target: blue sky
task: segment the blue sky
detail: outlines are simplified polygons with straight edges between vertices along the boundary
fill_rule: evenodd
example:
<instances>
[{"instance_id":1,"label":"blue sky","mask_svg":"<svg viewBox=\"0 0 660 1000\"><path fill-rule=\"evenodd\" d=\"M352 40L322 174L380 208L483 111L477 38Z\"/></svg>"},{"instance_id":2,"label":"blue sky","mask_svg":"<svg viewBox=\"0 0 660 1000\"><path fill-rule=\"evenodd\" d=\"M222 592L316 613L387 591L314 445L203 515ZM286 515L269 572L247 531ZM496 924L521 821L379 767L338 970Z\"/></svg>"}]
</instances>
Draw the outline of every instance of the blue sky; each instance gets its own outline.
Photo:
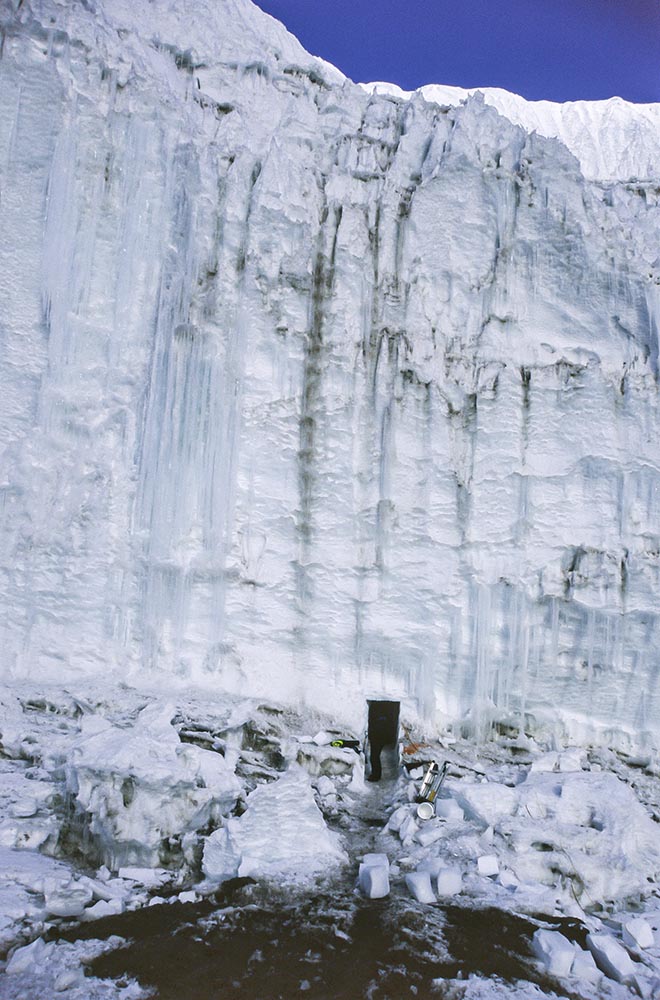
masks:
<instances>
[{"instance_id":1,"label":"blue sky","mask_svg":"<svg viewBox=\"0 0 660 1000\"><path fill-rule=\"evenodd\" d=\"M357 81L387 80L410 90L426 83L502 87L531 99L568 100L609 98L616 95L635 102L660 101L660 0L257 0L259 6L285 23L309 51L335 64L348 76Z\"/></svg>"}]
</instances>

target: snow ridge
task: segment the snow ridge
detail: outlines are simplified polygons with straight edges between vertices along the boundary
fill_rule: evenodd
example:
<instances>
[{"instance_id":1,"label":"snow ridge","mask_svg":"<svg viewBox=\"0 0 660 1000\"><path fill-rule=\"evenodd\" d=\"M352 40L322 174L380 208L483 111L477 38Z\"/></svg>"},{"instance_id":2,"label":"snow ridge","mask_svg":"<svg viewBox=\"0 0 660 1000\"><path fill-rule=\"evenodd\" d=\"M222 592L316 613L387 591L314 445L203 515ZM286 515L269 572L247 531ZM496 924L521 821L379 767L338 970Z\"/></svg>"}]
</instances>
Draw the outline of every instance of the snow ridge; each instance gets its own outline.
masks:
<instances>
[{"instance_id":1,"label":"snow ridge","mask_svg":"<svg viewBox=\"0 0 660 1000\"><path fill-rule=\"evenodd\" d=\"M657 166L660 155L660 104L634 104L617 97L599 101L576 101L562 104L548 101L529 101L520 96L498 88L464 88L434 84L424 86L413 92L405 91L395 85L378 82L361 85L367 93L386 94L408 101L417 93L431 103L455 107L474 94L481 93L488 104L496 108L498 112L530 133L534 131L542 136L560 139L578 159L585 177L605 182L634 180L647 181L657 176Z\"/></svg>"}]
</instances>

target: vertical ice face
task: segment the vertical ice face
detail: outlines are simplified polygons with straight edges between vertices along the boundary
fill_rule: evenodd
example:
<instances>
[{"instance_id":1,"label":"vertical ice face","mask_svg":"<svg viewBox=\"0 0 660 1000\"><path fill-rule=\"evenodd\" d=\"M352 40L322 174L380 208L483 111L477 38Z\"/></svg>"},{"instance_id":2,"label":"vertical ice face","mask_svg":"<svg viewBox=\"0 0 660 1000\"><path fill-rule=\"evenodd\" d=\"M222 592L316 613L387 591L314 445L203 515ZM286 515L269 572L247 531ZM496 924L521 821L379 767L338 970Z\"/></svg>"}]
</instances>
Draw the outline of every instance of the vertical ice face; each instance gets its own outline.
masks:
<instances>
[{"instance_id":1,"label":"vertical ice face","mask_svg":"<svg viewBox=\"0 0 660 1000\"><path fill-rule=\"evenodd\" d=\"M658 738L659 467L658 460L659 178L588 179L562 142L523 130L475 95L458 107L362 90L304 51L284 29L246 0L200 0L193 23L183 0L142 6L109 0L96 6L26 0L3 13L0 70L0 256L1 624L5 673L23 675L104 670L182 678L319 704L358 717L364 695L401 697L426 718L465 718L481 733L493 718L536 720L638 741Z\"/></svg>"}]
</instances>

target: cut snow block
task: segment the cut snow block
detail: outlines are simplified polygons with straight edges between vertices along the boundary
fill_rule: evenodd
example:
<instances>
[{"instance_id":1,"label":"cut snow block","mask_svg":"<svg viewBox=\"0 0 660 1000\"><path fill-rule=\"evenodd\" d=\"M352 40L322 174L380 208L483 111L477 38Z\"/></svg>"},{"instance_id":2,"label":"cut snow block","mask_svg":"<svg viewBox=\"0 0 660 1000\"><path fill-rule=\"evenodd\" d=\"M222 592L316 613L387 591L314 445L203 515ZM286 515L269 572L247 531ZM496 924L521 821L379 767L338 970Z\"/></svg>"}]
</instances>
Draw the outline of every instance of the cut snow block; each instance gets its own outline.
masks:
<instances>
[{"instance_id":1,"label":"cut snow block","mask_svg":"<svg viewBox=\"0 0 660 1000\"><path fill-rule=\"evenodd\" d=\"M507 889L516 889L519 885L519 881L513 872L508 869L504 869L499 873L498 880L500 884Z\"/></svg>"},{"instance_id":2,"label":"cut snow block","mask_svg":"<svg viewBox=\"0 0 660 1000\"><path fill-rule=\"evenodd\" d=\"M381 865L371 865L362 863L360 866L359 873L359 882L360 888L364 895L371 899L377 899L386 897L389 893L390 889L389 880L389 868Z\"/></svg>"},{"instance_id":3,"label":"cut snow block","mask_svg":"<svg viewBox=\"0 0 660 1000\"><path fill-rule=\"evenodd\" d=\"M436 815L440 818L450 822L454 822L463 821L464 817L464 813L462 809L455 800L451 798L445 799L436 799L435 806Z\"/></svg>"},{"instance_id":4,"label":"cut snow block","mask_svg":"<svg viewBox=\"0 0 660 1000\"><path fill-rule=\"evenodd\" d=\"M628 947L636 951L640 951L646 948L653 947L655 943L653 931L648 922L642 918L632 918L623 922L622 930L623 943Z\"/></svg>"},{"instance_id":5,"label":"cut snow block","mask_svg":"<svg viewBox=\"0 0 660 1000\"><path fill-rule=\"evenodd\" d=\"M610 978L624 983L632 978L635 972L635 966L626 950L612 936L601 933L589 933L587 937L587 944L599 968Z\"/></svg>"},{"instance_id":6,"label":"cut snow block","mask_svg":"<svg viewBox=\"0 0 660 1000\"><path fill-rule=\"evenodd\" d=\"M439 897L446 897L456 895L462 891L462 873L460 869L454 868L446 868L439 872L437 878L437 892Z\"/></svg>"},{"instance_id":7,"label":"cut snow block","mask_svg":"<svg viewBox=\"0 0 660 1000\"><path fill-rule=\"evenodd\" d=\"M579 979L593 983L598 983L602 977L602 974L598 968L591 953L576 946L575 956L571 972L571 975Z\"/></svg>"},{"instance_id":8,"label":"cut snow block","mask_svg":"<svg viewBox=\"0 0 660 1000\"><path fill-rule=\"evenodd\" d=\"M368 853L363 856L361 867L376 866L384 867L389 870L389 859L385 853Z\"/></svg>"},{"instance_id":9,"label":"cut snow block","mask_svg":"<svg viewBox=\"0 0 660 1000\"><path fill-rule=\"evenodd\" d=\"M388 821L387 826L388 829L394 832L399 832L400 829L403 823L410 815L410 806L399 806L391 815Z\"/></svg>"},{"instance_id":10,"label":"cut snow block","mask_svg":"<svg viewBox=\"0 0 660 1000\"><path fill-rule=\"evenodd\" d=\"M477 862L479 874L485 877L497 876L499 873L499 865L497 857L493 855L486 855L479 857Z\"/></svg>"},{"instance_id":11,"label":"cut snow block","mask_svg":"<svg viewBox=\"0 0 660 1000\"><path fill-rule=\"evenodd\" d=\"M406 875L406 883L412 895L421 903L433 903L437 901L431 885L429 872L417 871Z\"/></svg>"},{"instance_id":12,"label":"cut snow block","mask_svg":"<svg viewBox=\"0 0 660 1000\"><path fill-rule=\"evenodd\" d=\"M544 929L538 929L533 936L532 946L535 955L545 966L548 972L552 975L562 977L568 976L571 970L575 956L575 949L572 943L561 933Z\"/></svg>"},{"instance_id":13,"label":"cut snow block","mask_svg":"<svg viewBox=\"0 0 660 1000\"><path fill-rule=\"evenodd\" d=\"M114 899L109 901L101 900L86 909L81 915L81 919L88 922L109 916L122 914L124 907L123 902L119 899Z\"/></svg>"}]
</instances>

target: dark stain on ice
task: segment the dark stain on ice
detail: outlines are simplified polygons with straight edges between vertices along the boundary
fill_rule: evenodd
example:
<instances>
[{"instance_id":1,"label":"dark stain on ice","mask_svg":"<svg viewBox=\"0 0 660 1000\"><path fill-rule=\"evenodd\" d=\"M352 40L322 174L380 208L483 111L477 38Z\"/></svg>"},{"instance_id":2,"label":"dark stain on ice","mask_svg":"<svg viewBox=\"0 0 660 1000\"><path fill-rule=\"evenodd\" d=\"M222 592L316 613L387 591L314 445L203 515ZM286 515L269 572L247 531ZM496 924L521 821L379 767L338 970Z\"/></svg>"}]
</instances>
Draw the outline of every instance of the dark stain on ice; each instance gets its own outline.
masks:
<instances>
[{"instance_id":1,"label":"dark stain on ice","mask_svg":"<svg viewBox=\"0 0 660 1000\"><path fill-rule=\"evenodd\" d=\"M162 1000L232 1000L248 996L252 1000L274 1000L304 993L318 1000L353 1000L363 996L375 1000L393 1000L407 996L443 998L453 988L443 980L465 979L470 973L510 982L521 980L550 986L531 959L531 936L539 923L497 909L470 909L458 905L421 907L396 894L384 900L370 901L357 897L350 884L326 885L319 892L287 898L281 890L273 893L246 878L227 882L217 896L197 904L162 904L74 928L62 935L68 940L117 935L128 940L126 946L96 959L89 969L93 975L123 981L132 976ZM552 921L573 940L581 940L584 930L576 921Z\"/></svg>"},{"instance_id":2,"label":"dark stain on ice","mask_svg":"<svg viewBox=\"0 0 660 1000\"><path fill-rule=\"evenodd\" d=\"M332 296L335 279L335 265L338 235L343 210L341 205L334 206L332 213L325 203L321 212L317 248L314 262L310 306L310 316L309 329L305 344L299 437L298 469L300 513L298 527L303 546L308 546L311 539L313 498L315 490L315 455L317 447L317 425L323 409L322 385L324 338L327 306Z\"/></svg>"}]
</instances>

